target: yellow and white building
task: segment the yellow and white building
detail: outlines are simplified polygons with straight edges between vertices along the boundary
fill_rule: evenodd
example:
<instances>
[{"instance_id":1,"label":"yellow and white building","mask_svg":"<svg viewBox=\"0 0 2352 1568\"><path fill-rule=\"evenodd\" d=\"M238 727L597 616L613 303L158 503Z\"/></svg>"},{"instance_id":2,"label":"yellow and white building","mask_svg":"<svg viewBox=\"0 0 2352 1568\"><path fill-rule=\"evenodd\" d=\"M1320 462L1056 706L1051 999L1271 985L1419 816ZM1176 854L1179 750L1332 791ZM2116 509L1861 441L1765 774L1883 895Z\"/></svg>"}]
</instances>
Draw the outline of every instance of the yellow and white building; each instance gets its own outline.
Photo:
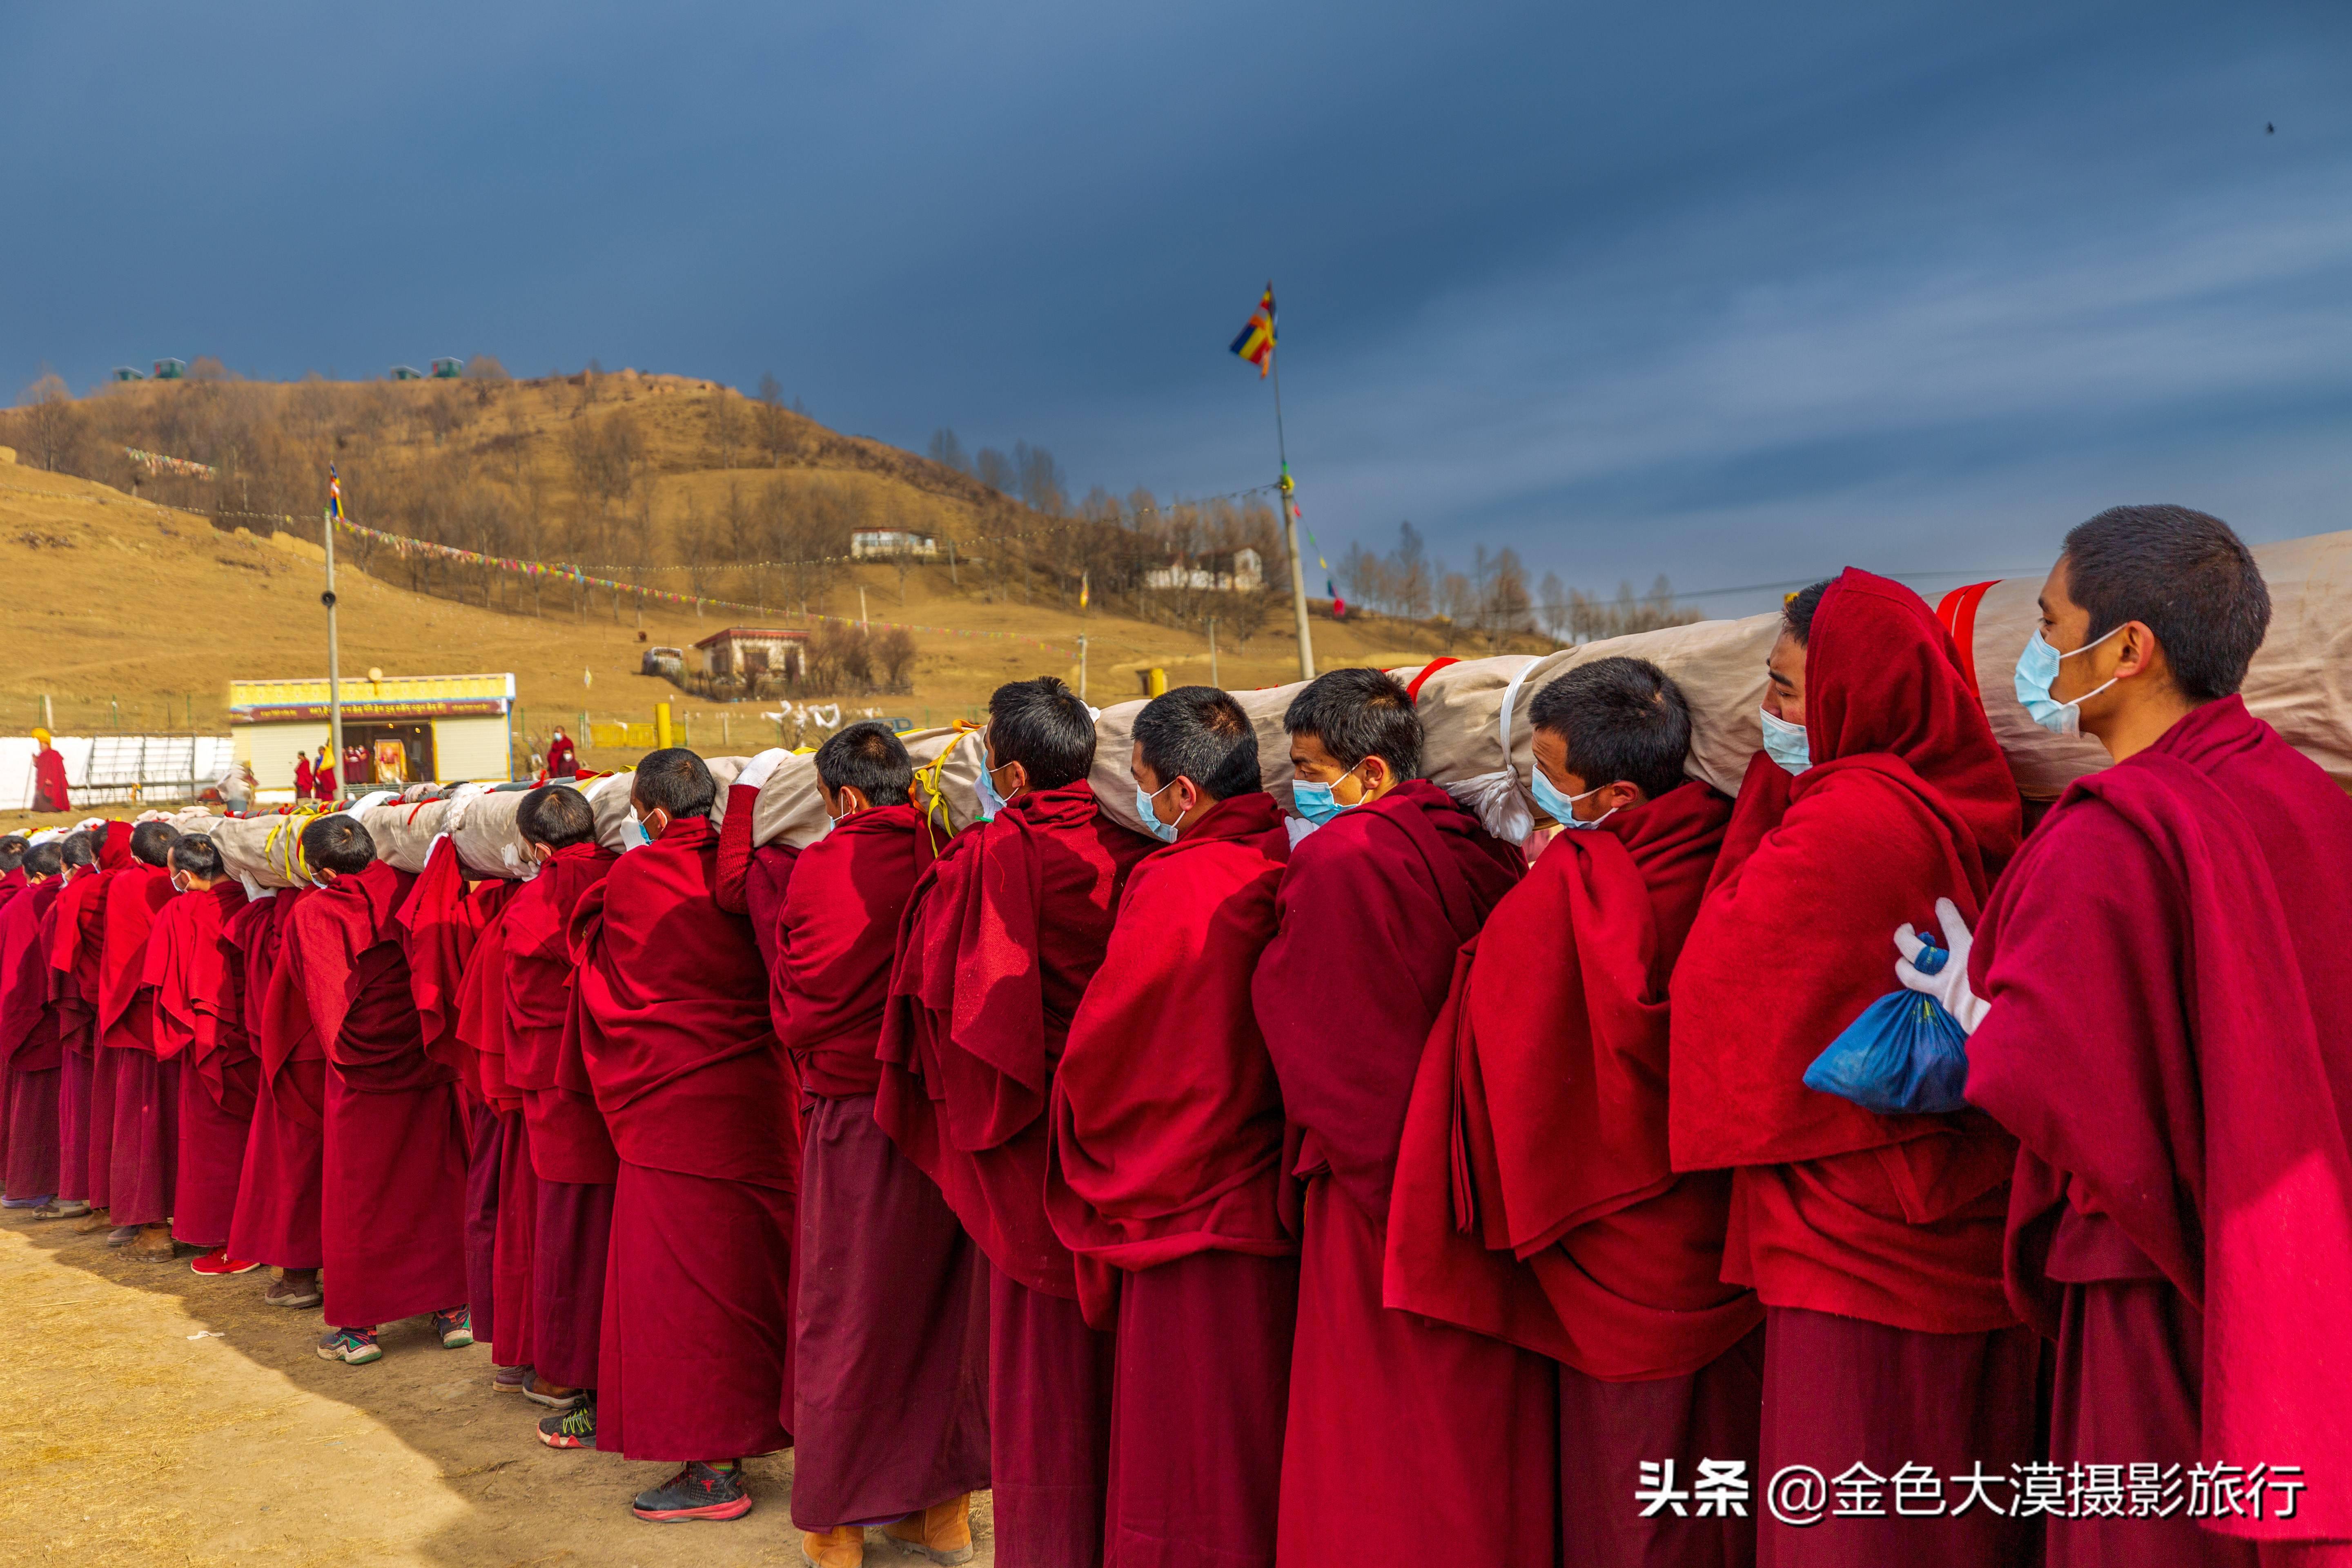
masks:
<instances>
[{"instance_id":1,"label":"yellow and white building","mask_svg":"<svg viewBox=\"0 0 2352 1568\"><path fill-rule=\"evenodd\" d=\"M515 676L507 673L446 676L345 678L340 682L345 748L365 750L369 770L355 779L341 779L346 787L379 783L506 781L513 776L512 718L515 695ZM329 744L329 682L320 679L231 681L231 731L236 760L249 765L261 790L273 792L292 790L296 759Z\"/></svg>"}]
</instances>

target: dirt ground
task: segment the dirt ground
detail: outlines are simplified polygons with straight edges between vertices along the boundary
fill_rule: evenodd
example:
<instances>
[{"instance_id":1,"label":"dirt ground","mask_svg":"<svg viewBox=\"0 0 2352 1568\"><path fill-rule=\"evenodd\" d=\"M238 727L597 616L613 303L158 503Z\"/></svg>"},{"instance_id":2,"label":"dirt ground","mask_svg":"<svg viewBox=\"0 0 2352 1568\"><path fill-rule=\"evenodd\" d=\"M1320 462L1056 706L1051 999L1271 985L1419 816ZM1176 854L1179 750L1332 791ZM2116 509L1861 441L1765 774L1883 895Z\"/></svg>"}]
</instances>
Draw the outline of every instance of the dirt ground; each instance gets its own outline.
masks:
<instances>
[{"instance_id":1,"label":"dirt ground","mask_svg":"<svg viewBox=\"0 0 2352 1568\"><path fill-rule=\"evenodd\" d=\"M492 1389L488 1347L445 1352L419 1320L385 1327L383 1361L360 1369L322 1362L312 1352L320 1316L262 1305L267 1271L222 1279L198 1278L184 1266L139 1263L90 1237L9 1210L0 1223L0 1563L189 1568L267 1563L278 1568L381 1568L454 1564L470 1568L764 1568L802 1563L790 1515L791 1455L751 1460L755 1510L730 1524L645 1525L627 1513L629 1497L667 1476L667 1467L541 1447L530 1431L542 1407ZM876 1568L919 1568L925 1560L890 1546L873 1530L866 1560ZM985 1496L974 1510L980 1563L993 1563Z\"/></svg>"}]
</instances>

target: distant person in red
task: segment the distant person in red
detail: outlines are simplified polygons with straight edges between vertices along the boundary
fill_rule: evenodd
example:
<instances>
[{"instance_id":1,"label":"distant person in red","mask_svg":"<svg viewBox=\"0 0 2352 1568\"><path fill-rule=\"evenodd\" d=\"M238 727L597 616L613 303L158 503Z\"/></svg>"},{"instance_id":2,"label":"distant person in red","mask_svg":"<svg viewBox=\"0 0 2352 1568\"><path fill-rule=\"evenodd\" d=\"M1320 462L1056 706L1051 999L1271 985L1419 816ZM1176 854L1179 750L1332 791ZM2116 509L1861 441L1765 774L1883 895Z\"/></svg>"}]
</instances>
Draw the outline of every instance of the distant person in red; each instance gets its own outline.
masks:
<instances>
[{"instance_id":1,"label":"distant person in red","mask_svg":"<svg viewBox=\"0 0 2352 1568\"><path fill-rule=\"evenodd\" d=\"M38 749L34 761L35 790L32 810L40 813L61 813L70 809L65 759L51 746L52 735L47 729L37 729L32 731Z\"/></svg>"},{"instance_id":2,"label":"distant person in red","mask_svg":"<svg viewBox=\"0 0 2352 1568\"><path fill-rule=\"evenodd\" d=\"M373 781L375 775L369 748L362 745L346 745L341 753L341 777L356 789L362 784Z\"/></svg>"},{"instance_id":3,"label":"distant person in red","mask_svg":"<svg viewBox=\"0 0 2352 1568\"><path fill-rule=\"evenodd\" d=\"M1081 1302L1092 1325L1117 1332L1105 1562L1180 1568L1239 1568L1274 1563L1282 1454L1298 1291L1298 1187L1284 1165L1285 1123L1278 1086L1251 1003L1251 979L1276 922L1276 896L1290 851L1280 812L1262 786L1256 741L1248 716L1223 690L1193 685L1156 697L1134 719L1131 768L1140 815L1168 846L1149 855L1129 876L1102 964L1078 1007L1055 1080L1045 1203L1061 1239L1076 1254Z\"/></svg>"},{"instance_id":4,"label":"distant person in red","mask_svg":"<svg viewBox=\"0 0 2352 1568\"><path fill-rule=\"evenodd\" d=\"M2021 1139L2005 1253L2010 1300L2057 1349L2050 1458L2069 1476L2120 1465L2136 1486L2144 1469L2164 1518L2073 1511L2048 1523L2048 1560L2058 1568L2317 1568L2352 1563L2352 1410L2344 1367L2352 1331L2352 804L2324 771L2249 712L2237 691L2270 622L2270 596L2252 557L2221 520L2177 506L2133 506L2107 510L2074 530L2041 593L2041 625L2017 670L2017 694L2044 728L2098 738L2116 763L2070 786L1999 884L1973 931L1948 901L1938 911L1954 960L1934 976L1903 964L1903 978L1972 1026L1967 1095ZM2201 1521L2168 1502L2191 1494L2202 1472L2231 1500ZM1897 937L1907 961L1920 947L1907 930Z\"/></svg>"},{"instance_id":5,"label":"distant person in red","mask_svg":"<svg viewBox=\"0 0 2352 1568\"><path fill-rule=\"evenodd\" d=\"M337 798L337 772L327 747L322 745L319 750L318 760L312 770L311 792L312 797L320 802L331 802Z\"/></svg>"},{"instance_id":6,"label":"distant person in red","mask_svg":"<svg viewBox=\"0 0 2352 1568\"><path fill-rule=\"evenodd\" d=\"M717 902L719 837L709 817L718 793L709 768L693 752L673 747L649 752L635 769L631 803L646 838L582 897L572 921L574 986L571 1028L618 1157L597 1379L597 1447L632 1458L683 1464L672 1478L635 1497L633 1512L647 1521L740 1519L753 1506L740 1457L778 1451L792 1441L778 1417L789 1394L791 1317L788 1296L798 1172L797 1085L770 1019L766 973L748 921Z\"/></svg>"},{"instance_id":7,"label":"distant person in red","mask_svg":"<svg viewBox=\"0 0 2352 1568\"><path fill-rule=\"evenodd\" d=\"M227 871L216 844L205 834L183 834L170 845L170 877L180 895L166 905L151 937L144 983L153 988L156 1057L177 1068L180 1085L172 1232L175 1239L205 1249L190 1265L195 1273L214 1276L247 1272L259 1261L233 1259L226 1247L257 1088L258 1064L247 1027L241 952L227 936L228 926L248 904L244 887Z\"/></svg>"},{"instance_id":8,"label":"distant person in red","mask_svg":"<svg viewBox=\"0 0 2352 1568\"><path fill-rule=\"evenodd\" d=\"M2011 1480L1973 1488L1995 1501L2016 1500L2014 1465L2033 1461L2039 1342L2017 1321L2001 1288L2000 1247L2015 1142L1980 1111L1885 1115L1803 1084L1804 1071L1870 1004L1896 987L1886 954L1887 932L1950 899L1973 918L2020 838L2022 804L1950 638L1918 595L1893 582L1852 569L1791 597L1768 665L1764 744L1746 773L1724 846L1674 976L1669 1124L1675 1169L1733 1171L1724 1279L1754 1287L1769 1311L1759 1476L1809 1465L1832 1480L1858 1463L1879 1477L1913 1464L1947 1478L1981 1472ZM1940 1516L1829 1517L1810 1527L1758 1515L1761 1561L1790 1565L1972 1565L2022 1560L2040 1521L1973 1503Z\"/></svg>"},{"instance_id":9,"label":"distant person in red","mask_svg":"<svg viewBox=\"0 0 2352 1568\"><path fill-rule=\"evenodd\" d=\"M793 1521L803 1530L803 1554L818 1568L856 1568L864 1560L862 1521L887 1521L893 1537L914 1543L969 1541L968 1494L989 1485L984 1261L935 1184L901 1153L875 1121L878 1039L901 915L930 850L922 816L909 801L914 763L888 726L868 721L845 728L820 746L814 760L833 826L795 860L778 917L771 1002L779 1034L800 1070L803 1125L792 1426L794 1438Z\"/></svg>"},{"instance_id":10,"label":"distant person in red","mask_svg":"<svg viewBox=\"0 0 2352 1568\"><path fill-rule=\"evenodd\" d=\"M133 864L114 873L103 921L97 1071L112 1075L110 1194L111 1216L120 1231L140 1226L128 1249L145 1261L170 1261L175 1254L170 1227L177 1160L180 1070L176 1061L157 1055L153 1032L154 993L144 983L150 942L158 914L177 897L167 858L179 831L161 820L136 824L129 836Z\"/></svg>"},{"instance_id":11,"label":"distant person in red","mask_svg":"<svg viewBox=\"0 0 2352 1568\"><path fill-rule=\"evenodd\" d=\"M377 858L374 842L358 818L335 813L316 818L302 831L301 855L318 889L290 913L285 952L326 1061L320 1221L321 1274L328 1331L316 1346L321 1358L356 1366L380 1360L377 1329L385 1322L429 1313L433 1335L447 1349L472 1345L463 1241L467 1143L454 1070L426 1054L397 914L415 878Z\"/></svg>"},{"instance_id":12,"label":"distant person in red","mask_svg":"<svg viewBox=\"0 0 2352 1568\"><path fill-rule=\"evenodd\" d=\"M1688 1491L1702 1459L1742 1462L1752 1496L1764 1349L1763 1310L1751 1289L1720 1281L1730 1179L1723 1171L1677 1175L1670 1169L1667 1125L1668 981L1721 844L1732 802L1684 773L1693 726L1683 693L1653 664L1610 657L1578 666L1537 692L1530 706L1535 800L1561 829L1464 951L1414 1087L1389 1222L1387 1304L1538 1351L1559 1362L1562 1562L1601 1568L1723 1568L1756 1561L1754 1512L1642 1513L1629 1504L1647 1464L1674 1466L1670 1487Z\"/></svg>"},{"instance_id":13,"label":"distant person in red","mask_svg":"<svg viewBox=\"0 0 2352 1568\"><path fill-rule=\"evenodd\" d=\"M27 885L0 912L0 1064L5 1067L5 1165L0 1172L5 1208L30 1208L41 1218L58 1188L58 1124L57 1106L61 1063L57 1016L50 1003L45 932L53 928L47 917L62 889L62 849L54 840L28 847L20 865Z\"/></svg>"},{"instance_id":14,"label":"distant person in red","mask_svg":"<svg viewBox=\"0 0 2352 1568\"><path fill-rule=\"evenodd\" d=\"M294 767L294 788L297 800L307 800L312 798L313 764L308 753L298 753Z\"/></svg>"},{"instance_id":15,"label":"distant person in red","mask_svg":"<svg viewBox=\"0 0 2352 1568\"><path fill-rule=\"evenodd\" d=\"M902 1152L937 1184L988 1259L991 1469L998 1553L1009 1563L1085 1564L1101 1562L1113 1375L1113 1336L1090 1329L1079 1302L1074 1257L1054 1232L1044 1204L1050 1091L1072 1018L1102 960L1120 894L1131 868L1155 844L1103 814L1087 780L1096 747L1095 725L1085 703L1059 679L1045 677L1001 685L992 696L981 796L991 815L955 836L918 882L904 921L878 1054L884 1065L875 1114Z\"/></svg>"},{"instance_id":16,"label":"distant person in red","mask_svg":"<svg viewBox=\"0 0 2352 1568\"><path fill-rule=\"evenodd\" d=\"M1393 1175L1412 1085L1455 970L1455 954L1519 878L1525 858L1420 773L1423 731L1405 687L1379 669L1334 670L1309 684L1286 712L1297 805L1318 826L1295 847L1279 896L1280 927L1254 976L1253 1000L1294 1129L1292 1171L1306 1178L1298 1316L1282 1466L1277 1562L1286 1567L1328 1563L1336 1543L1360 1541L1373 1516L1403 1520L1413 1538L1502 1563L1549 1563L1559 1548L1556 1373L1543 1356L1383 1307L1382 1270Z\"/></svg>"},{"instance_id":17,"label":"distant person in red","mask_svg":"<svg viewBox=\"0 0 2352 1568\"><path fill-rule=\"evenodd\" d=\"M578 770L573 742L559 726L553 730L547 754L547 772L551 778L561 779L576 777Z\"/></svg>"}]
</instances>

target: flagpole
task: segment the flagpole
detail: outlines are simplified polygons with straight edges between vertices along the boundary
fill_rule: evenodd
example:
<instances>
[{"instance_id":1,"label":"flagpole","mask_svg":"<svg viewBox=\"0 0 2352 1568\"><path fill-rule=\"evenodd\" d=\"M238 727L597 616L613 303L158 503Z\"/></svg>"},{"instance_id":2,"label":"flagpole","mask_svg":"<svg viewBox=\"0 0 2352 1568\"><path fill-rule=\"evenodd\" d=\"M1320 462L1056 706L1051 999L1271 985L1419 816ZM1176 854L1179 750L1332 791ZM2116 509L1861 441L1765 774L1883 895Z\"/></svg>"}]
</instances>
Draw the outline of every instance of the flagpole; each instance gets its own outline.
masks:
<instances>
[{"instance_id":1,"label":"flagpole","mask_svg":"<svg viewBox=\"0 0 2352 1568\"><path fill-rule=\"evenodd\" d=\"M1273 381L1278 453L1281 468L1277 488L1285 540L1289 562L1300 679L1314 680L1316 673L1295 505L1293 501L1294 483L1286 462L1286 444L1281 409L1278 330L1269 346L1268 359ZM1270 297L1273 288L1269 280L1266 290Z\"/></svg>"},{"instance_id":2,"label":"flagpole","mask_svg":"<svg viewBox=\"0 0 2352 1568\"><path fill-rule=\"evenodd\" d=\"M340 792L349 799L351 782L343 776L348 770L344 758L342 721L339 682L339 646L336 614L337 597L334 586L334 515L331 506L322 521L326 587L320 597L326 612L329 676L329 717L332 763L336 769Z\"/></svg>"}]
</instances>

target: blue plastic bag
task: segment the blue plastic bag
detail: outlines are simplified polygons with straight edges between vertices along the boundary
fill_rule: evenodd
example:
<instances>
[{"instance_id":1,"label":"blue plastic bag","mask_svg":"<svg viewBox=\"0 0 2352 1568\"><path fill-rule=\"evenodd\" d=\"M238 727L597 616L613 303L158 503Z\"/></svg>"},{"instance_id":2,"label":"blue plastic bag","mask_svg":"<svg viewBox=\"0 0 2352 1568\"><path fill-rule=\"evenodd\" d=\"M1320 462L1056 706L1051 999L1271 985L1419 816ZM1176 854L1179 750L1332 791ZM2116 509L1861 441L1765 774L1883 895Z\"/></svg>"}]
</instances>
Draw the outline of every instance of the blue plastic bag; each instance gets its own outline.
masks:
<instances>
[{"instance_id":1,"label":"blue plastic bag","mask_svg":"<svg viewBox=\"0 0 2352 1568\"><path fill-rule=\"evenodd\" d=\"M1894 992L1871 1004L1805 1070L1803 1083L1815 1090L1837 1095L1879 1114L1936 1114L1966 1110L1963 1089L1967 1075L1966 1032L1956 1019L1934 998L1905 989ZM1948 950L1927 944L1913 963L1922 973L1937 973L1948 957Z\"/></svg>"}]
</instances>

